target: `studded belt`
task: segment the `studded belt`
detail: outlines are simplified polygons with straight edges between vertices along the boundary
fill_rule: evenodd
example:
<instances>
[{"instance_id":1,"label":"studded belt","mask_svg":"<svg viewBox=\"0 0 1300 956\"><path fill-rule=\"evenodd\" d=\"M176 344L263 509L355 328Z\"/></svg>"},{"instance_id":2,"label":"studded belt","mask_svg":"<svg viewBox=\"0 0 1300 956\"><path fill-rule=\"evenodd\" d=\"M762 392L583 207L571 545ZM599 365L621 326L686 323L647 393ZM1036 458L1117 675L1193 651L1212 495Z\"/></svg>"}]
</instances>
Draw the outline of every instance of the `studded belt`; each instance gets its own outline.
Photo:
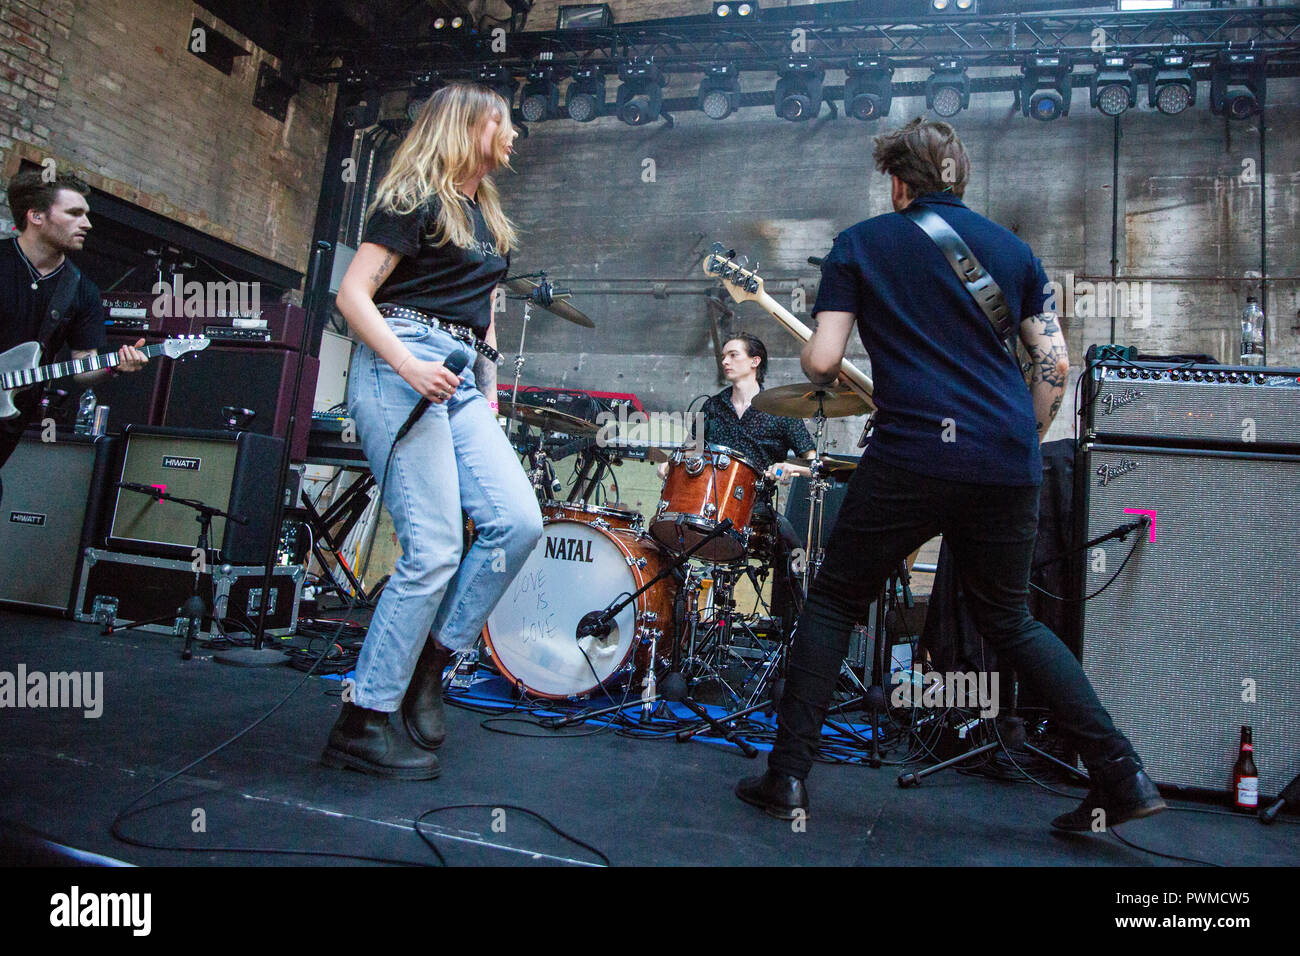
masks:
<instances>
[{"instance_id":1,"label":"studded belt","mask_svg":"<svg viewBox=\"0 0 1300 956\"><path fill-rule=\"evenodd\" d=\"M412 308L388 303L382 303L377 306L382 315L386 317L410 320L426 326L444 331L473 348L478 353L499 366L503 363L500 353L485 342L475 337L468 327L444 321Z\"/></svg>"}]
</instances>

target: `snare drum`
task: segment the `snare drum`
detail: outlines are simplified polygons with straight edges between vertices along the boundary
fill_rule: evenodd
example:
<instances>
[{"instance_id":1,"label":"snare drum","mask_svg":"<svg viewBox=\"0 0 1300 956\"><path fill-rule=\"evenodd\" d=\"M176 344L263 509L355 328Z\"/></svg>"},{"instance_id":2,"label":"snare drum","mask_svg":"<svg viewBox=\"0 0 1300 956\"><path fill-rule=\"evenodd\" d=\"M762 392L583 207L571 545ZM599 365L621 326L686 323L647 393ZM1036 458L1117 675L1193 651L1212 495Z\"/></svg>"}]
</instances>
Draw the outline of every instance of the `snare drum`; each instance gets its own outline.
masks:
<instances>
[{"instance_id":1,"label":"snare drum","mask_svg":"<svg viewBox=\"0 0 1300 956\"><path fill-rule=\"evenodd\" d=\"M745 556L750 520L762 471L733 450L719 445L709 445L703 452L682 448L672 456L656 514L650 526L650 534L668 549L679 553L691 548L725 519L731 519L733 533L715 538L695 553L697 557L712 561L735 561Z\"/></svg>"},{"instance_id":2,"label":"snare drum","mask_svg":"<svg viewBox=\"0 0 1300 956\"><path fill-rule=\"evenodd\" d=\"M577 625L587 613L603 609L634 592L658 574L668 562L652 541L642 535L600 527L593 523L563 518L544 521L543 536L488 618L484 640L497 667L506 678L538 697L560 699L589 695L622 674L633 681L633 694L654 663L670 658L674 636L673 608L679 584L672 576L665 578L618 613L608 636L575 639Z\"/></svg>"},{"instance_id":3,"label":"snare drum","mask_svg":"<svg viewBox=\"0 0 1300 956\"><path fill-rule=\"evenodd\" d=\"M643 532L644 518L640 513L629 509L609 506L592 506L582 502L558 501L546 501L541 508L544 518L556 520L572 520L610 529L632 531L638 533Z\"/></svg>"}]
</instances>

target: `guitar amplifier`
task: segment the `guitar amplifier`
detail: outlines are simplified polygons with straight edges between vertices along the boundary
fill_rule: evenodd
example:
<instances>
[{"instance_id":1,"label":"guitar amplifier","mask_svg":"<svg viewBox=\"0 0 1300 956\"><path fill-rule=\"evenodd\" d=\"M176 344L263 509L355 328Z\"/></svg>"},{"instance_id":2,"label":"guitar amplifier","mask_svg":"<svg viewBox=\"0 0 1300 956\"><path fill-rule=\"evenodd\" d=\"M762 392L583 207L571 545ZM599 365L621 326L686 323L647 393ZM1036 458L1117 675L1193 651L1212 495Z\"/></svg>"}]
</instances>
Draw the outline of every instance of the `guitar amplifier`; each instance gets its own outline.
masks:
<instances>
[{"instance_id":1,"label":"guitar amplifier","mask_svg":"<svg viewBox=\"0 0 1300 956\"><path fill-rule=\"evenodd\" d=\"M1300 447L1300 369L1120 361L1106 359L1092 365L1083 400L1085 428L1090 436L1107 442L1211 444L1248 450L1253 446Z\"/></svg>"},{"instance_id":2,"label":"guitar amplifier","mask_svg":"<svg viewBox=\"0 0 1300 956\"><path fill-rule=\"evenodd\" d=\"M148 332L161 337L184 334L189 331L190 319L182 315L159 316L155 307L159 297L151 293L130 293L111 292L102 294L101 299L105 315L105 328L111 335L134 336L129 340L133 342Z\"/></svg>"},{"instance_id":3,"label":"guitar amplifier","mask_svg":"<svg viewBox=\"0 0 1300 956\"><path fill-rule=\"evenodd\" d=\"M190 561L117 553L94 548L87 548L74 606L76 621L120 625L162 618L166 620L140 628L158 633L175 633L177 611L194 590L195 573ZM265 566L240 566L222 564L210 566L199 575L199 594L218 620L224 621L226 629L255 631L261 603ZM267 634L285 635L295 632L305 568L299 565L274 567L271 585L271 599L267 612ZM202 621L201 632L205 638L220 633L209 616Z\"/></svg>"},{"instance_id":4,"label":"guitar amplifier","mask_svg":"<svg viewBox=\"0 0 1300 956\"><path fill-rule=\"evenodd\" d=\"M60 430L51 442L41 441L42 431L30 428L4 467L3 509L0 513L0 603L70 614L83 550L102 538L105 512L110 493L117 439L105 436L95 439Z\"/></svg>"},{"instance_id":5,"label":"guitar amplifier","mask_svg":"<svg viewBox=\"0 0 1300 956\"><path fill-rule=\"evenodd\" d=\"M189 332L210 338L215 343L227 343L233 345L268 345L297 350L301 342L306 316L301 307L286 303L275 303L262 308L254 313L234 315L209 315L193 317L190 321ZM316 385L313 378L312 389Z\"/></svg>"},{"instance_id":6,"label":"guitar amplifier","mask_svg":"<svg viewBox=\"0 0 1300 956\"><path fill-rule=\"evenodd\" d=\"M1295 518L1300 495L1300 450L1288 454L1095 443L1080 470L1087 507L1085 541L1098 537L1147 511L1155 521L1136 541L1109 540L1085 553L1084 594L1099 593L1083 604L1082 662L1100 698L1141 755L1152 778L1160 783L1221 792L1228 790L1242 724L1253 727L1261 794L1276 794L1300 769L1300 637L1296 624L1295 595L1300 592L1300 523Z\"/></svg>"},{"instance_id":7,"label":"guitar amplifier","mask_svg":"<svg viewBox=\"0 0 1300 956\"><path fill-rule=\"evenodd\" d=\"M174 361L163 357L153 357L140 372L113 376L94 385L93 390L98 404L109 407L108 432L119 435L128 425L156 425L160 423L165 399ZM156 346L165 341L165 337L151 333L135 332L122 333L111 327L108 332L105 351L116 351L123 345L133 345L143 337L147 346Z\"/></svg>"}]
</instances>

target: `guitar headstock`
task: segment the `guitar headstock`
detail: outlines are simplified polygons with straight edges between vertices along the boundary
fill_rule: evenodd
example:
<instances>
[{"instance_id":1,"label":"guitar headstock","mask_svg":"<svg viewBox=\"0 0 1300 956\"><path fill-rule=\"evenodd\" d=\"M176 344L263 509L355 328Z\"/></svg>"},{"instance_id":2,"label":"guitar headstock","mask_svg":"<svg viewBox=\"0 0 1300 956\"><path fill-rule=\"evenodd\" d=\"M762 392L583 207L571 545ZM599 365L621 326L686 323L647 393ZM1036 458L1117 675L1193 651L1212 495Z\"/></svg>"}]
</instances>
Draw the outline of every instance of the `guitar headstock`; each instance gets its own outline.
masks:
<instances>
[{"instance_id":1,"label":"guitar headstock","mask_svg":"<svg viewBox=\"0 0 1300 956\"><path fill-rule=\"evenodd\" d=\"M169 358L176 359L188 353L200 351L207 348L210 344L210 339L197 335L185 335L166 339L162 345L164 354Z\"/></svg>"},{"instance_id":2,"label":"guitar headstock","mask_svg":"<svg viewBox=\"0 0 1300 956\"><path fill-rule=\"evenodd\" d=\"M765 294L763 279L757 275L757 263L754 270L747 269L747 261L743 258L738 262L735 257L735 250L726 250L721 243L714 242L711 253L703 260L703 268L706 273L719 279L724 285L733 299L738 302L756 300Z\"/></svg>"}]
</instances>

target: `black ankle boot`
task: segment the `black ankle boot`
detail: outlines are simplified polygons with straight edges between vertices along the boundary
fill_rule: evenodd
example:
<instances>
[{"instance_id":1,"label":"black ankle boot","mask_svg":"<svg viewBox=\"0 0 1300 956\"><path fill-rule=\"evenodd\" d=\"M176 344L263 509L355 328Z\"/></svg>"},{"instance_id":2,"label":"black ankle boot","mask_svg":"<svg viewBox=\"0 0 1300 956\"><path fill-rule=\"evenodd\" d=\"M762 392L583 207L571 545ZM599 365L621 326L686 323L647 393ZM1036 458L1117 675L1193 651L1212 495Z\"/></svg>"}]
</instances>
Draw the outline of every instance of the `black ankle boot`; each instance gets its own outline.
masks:
<instances>
[{"instance_id":1,"label":"black ankle boot","mask_svg":"<svg viewBox=\"0 0 1300 956\"><path fill-rule=\"evenodd\" d=\"M1144 771L1139 767L1121 775L1093 771L1091 786L1081 804L1072 811L1056 817L1051 823L1054 828L1071 832L1088 832L1096 826L1102 829L1128 821L1153 815L1168 808L1154 783Z\"/></svg>"},{"instance_id":2,"label":"black ankle boot","mask_svg":"<svg viewBox=\"0 0 1300 956\"><path fill-rule=\"evenodd\" d=\"M802 815L806 820L808 800L804 782L798 778L769 769L764 775L744 779L737 784L734 792L743 801L760 808L770 815L782 819L795 819Z\"/></svg>"},{"instance_id":3,"label":"black ankle boot","mask_svg":"<svg viewBox=\"0 0 1300 956\"><path fill-rule=\"evenodd\" d=\"M392 726L388 713L366 709L344 702L342 712L331 731L321 759L324 766L349 768L366 773L399 780L424 780L436 778L441 772L436 755L417 747L403 734Z\"/></svg>"},{"instance_id":4,"label":"black ankle boot","mask_svg":"<svg viewBox=\"0 0 1300 956\"><path fill-rule=\"evenodd\" d=\"M442 696L442 681L443 673L453 654L430 637L427 641L418 661L410 684L402 702L401 711L403 721L412 741L423 749L434 750L442 744L446 737L445 720Z\"/></svg>"}]
</instances>

